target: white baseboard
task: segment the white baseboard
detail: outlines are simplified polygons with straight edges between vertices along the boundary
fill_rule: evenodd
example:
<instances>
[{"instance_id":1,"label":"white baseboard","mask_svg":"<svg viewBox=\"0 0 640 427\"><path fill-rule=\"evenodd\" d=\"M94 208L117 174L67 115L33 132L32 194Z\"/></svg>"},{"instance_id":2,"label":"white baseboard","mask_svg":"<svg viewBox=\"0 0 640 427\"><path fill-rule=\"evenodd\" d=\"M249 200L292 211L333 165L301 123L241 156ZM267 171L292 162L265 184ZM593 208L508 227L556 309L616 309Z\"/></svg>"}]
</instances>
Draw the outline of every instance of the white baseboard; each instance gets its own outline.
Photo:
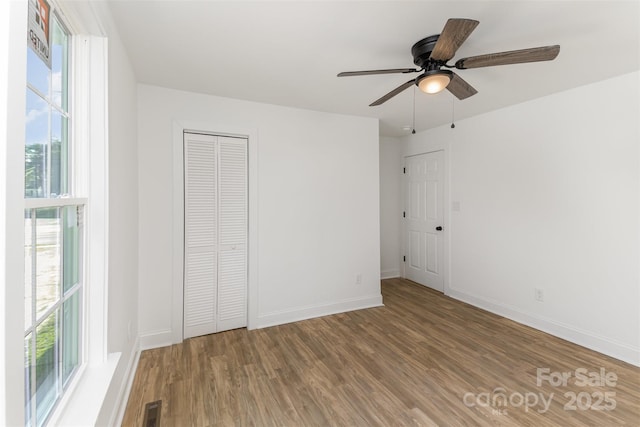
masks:
<instances>
[{"instance_id":1,"label":"white baseboard","mask_svg":"<svg viewBox=\"0 0 640 427\"><path fill-rule=\"evenodd\" d=\"M140 344L139 351L169 346L173 344L172 334L172 330L164 330L160 331L156 331L147 333L140 336Z\"/></svg>"},{"instance_id":2,"label":"white baseboard","mask_svg":"<svg viewBox=\"0 0 640 427\"><path fill-rule=\"evenodd\" d=\"M113 426L121 426L123 420L130 393L135 376L141 352L140 347L140 339L137 338L133 348L132 355L129 359L124 377L124 381L121 384L116 403L115 410L112 414L108 425Z\"/></svg>"},{"instance_id":3,"label":"white baseboard","mask_svg":"<svg viewBox=\"0 0 640 427\"><path fill-rule=\"evenodd\" d=\"M398 269L388 269L386 270L382 270L381 273L381 280L385 279L396 278L400 277L400 270Z\"/></svg>"},{"instance_id":4,"label":"white baseboard","mask_svg":"<svg viewBox=\"0 0 640 427\"><path fill-rule=\"evenodd\" d=\"M620 360L640 367L640 348L635 348L627 344L614 341L608 338L549 319L492 301L479 297L450 289L448 296L512 320L574 343Z\"/></svg>"},{"instance_id":5,"label":"white baseboard","mask_svg":"<svg viewBox=\"0 0 640 427\"><path fill-rule=\"evenodd\" d=\"M328 304L309 306L269 313L258 316L258 328L268 327L319 317L351 311L368 308L383 306L382 297L381 295L367 297L350 299Z\"/></svg>"},{"instance_id":6,"label":"white baseboard","mask_svg":"<svg viewBox=\"0 0 640 427\"><path fill-rule=\"evenodd\" d=\"M382 295L376 295L365 297L348 299L332 303L302 307L259 315L256 328L261 328L303 320L318 317L350 311L381 306L383 306ZM173 335L171 330L162 330L147 333L140 336L140 343L139 352L145 350L169 346L173 344Z\"/></svg>"}]
</instances>

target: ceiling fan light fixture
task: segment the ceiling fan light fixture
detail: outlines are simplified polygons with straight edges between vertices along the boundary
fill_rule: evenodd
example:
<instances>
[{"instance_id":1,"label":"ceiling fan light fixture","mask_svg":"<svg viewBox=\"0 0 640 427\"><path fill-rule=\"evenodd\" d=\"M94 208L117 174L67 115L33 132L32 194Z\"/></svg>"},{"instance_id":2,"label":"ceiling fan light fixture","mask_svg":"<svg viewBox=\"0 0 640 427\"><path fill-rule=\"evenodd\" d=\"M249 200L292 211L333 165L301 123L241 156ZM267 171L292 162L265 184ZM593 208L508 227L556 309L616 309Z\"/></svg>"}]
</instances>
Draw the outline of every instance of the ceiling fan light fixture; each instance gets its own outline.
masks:
<instances>
[{"instance_id":1,"label":"ceiling fan light fixture","mask_svg":"<svg viewBox=\"0 0 640 427\"><path fill-rule=\"evenodd\" d=\"M460 75L449 70L443 70L442 67L458 70L533 62L548 61L555 59L561 50L559 45L544 46L517 50L498 52L468 57L457 60L454 65L448 65L460 47L479 24L477 20L458 18L450 18L446 23L440 34L432 35L418 41L412 46L411 51L414 63L419 69L407 68L386 69L340 72L337 77L379 74L410 73L417 72L421 75L402 84L381 97L370 104L371 107L378 106L396 96L414 85L418 86L421 91L428 94L438 93L446 88L455 97L460 101L476 94L477 90L464 80Z\"/></svg>"},{"instance_id":2,"label":"ceiling fan light fixture","mask_svg":"<svg viewBox=\"0 0 640 427\"><path fill-rule=\"evenodd\" d=\"M420 90L426 93L431 94L435 94L440 92L446 88L450 82L453 76L452 72L448 70L433 70L425 72L418 80L417 85Z\"/></svg>"}]
</instances>

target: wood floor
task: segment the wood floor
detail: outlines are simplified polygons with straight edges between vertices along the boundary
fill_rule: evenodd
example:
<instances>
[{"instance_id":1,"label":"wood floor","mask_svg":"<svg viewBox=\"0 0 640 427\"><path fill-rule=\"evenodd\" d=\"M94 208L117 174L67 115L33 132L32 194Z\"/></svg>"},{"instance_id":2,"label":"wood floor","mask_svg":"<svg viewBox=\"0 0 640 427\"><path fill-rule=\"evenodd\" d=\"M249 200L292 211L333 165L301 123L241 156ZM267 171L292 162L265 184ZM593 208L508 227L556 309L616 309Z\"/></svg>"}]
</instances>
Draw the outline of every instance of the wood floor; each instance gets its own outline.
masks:
<instances>
[{"instance_id":1,"label":"wood floor","mask_svg":"<svg viewBox=\"0 0 640 427\"><path fill-rule=\"evenodd\" d=\"M640 369L454 300L406 280L390 279L381 283L385 306L252 331L242 329L190 339L178 345L142 352L123 422L123 426L143 426L145 403L162 400L160 426L497 426L640 426ZM571 373L563 385L562 373Z\"/></svg>"}]
</instances>

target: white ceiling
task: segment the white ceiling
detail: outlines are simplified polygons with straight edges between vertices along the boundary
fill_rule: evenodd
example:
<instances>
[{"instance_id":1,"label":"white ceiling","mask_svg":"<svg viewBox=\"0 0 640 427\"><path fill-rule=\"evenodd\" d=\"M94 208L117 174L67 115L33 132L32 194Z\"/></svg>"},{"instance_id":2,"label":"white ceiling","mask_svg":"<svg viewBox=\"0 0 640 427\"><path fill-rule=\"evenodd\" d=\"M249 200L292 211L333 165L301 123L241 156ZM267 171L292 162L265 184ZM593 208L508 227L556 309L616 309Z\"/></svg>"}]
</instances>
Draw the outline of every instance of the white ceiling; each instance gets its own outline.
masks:
<instances>
[{"instance_id":1,"label":"white ceiling","mask_svg":"<svg viewBox=\"0 0 640 427\"><path fill-rule=\"evenodd\" d=\"M478 90L477 95L460 102L447 91L432 96L416 91L416 131L450 123L454 107L457 120L640 69L640 2L586 1L332 1L133 1L111 0L111 9L116 25L140 82L183 90L293 107L379 118L381 135L396 136L410 133L402 127L412 124L414 88L409 89L379 107L368 107L370 103L415 75L400 74L336 78L338 71L413 67L410 48L417 40L440 32L449 17L477 19L481 22L450 62L466 56L547 45L561 44L561 52L555 61L463 70L457 73Z\"/></svg>"}]
</instances>

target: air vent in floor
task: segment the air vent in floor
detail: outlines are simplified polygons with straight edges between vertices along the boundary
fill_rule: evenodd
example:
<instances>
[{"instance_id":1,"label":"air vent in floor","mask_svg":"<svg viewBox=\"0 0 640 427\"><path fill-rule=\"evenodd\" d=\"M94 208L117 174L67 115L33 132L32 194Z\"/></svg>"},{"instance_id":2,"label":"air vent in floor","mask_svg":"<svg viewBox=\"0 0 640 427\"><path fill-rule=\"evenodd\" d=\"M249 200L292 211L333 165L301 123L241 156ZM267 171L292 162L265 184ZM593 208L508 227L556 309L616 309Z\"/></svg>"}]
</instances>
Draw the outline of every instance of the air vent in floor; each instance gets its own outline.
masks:
<instances>
[{"instance_id":1,"label":"air vent in floor","mask_svg":"<svg viewBox=\"0 0 640 427\"><path fill-rule=\"evenodd\" d=\"M150 402L145 405L144 416L144 421L142 425L144 427L160 427L160 422L162 401L158 400L159 401Z\"/></svg>"}]
</instances>

